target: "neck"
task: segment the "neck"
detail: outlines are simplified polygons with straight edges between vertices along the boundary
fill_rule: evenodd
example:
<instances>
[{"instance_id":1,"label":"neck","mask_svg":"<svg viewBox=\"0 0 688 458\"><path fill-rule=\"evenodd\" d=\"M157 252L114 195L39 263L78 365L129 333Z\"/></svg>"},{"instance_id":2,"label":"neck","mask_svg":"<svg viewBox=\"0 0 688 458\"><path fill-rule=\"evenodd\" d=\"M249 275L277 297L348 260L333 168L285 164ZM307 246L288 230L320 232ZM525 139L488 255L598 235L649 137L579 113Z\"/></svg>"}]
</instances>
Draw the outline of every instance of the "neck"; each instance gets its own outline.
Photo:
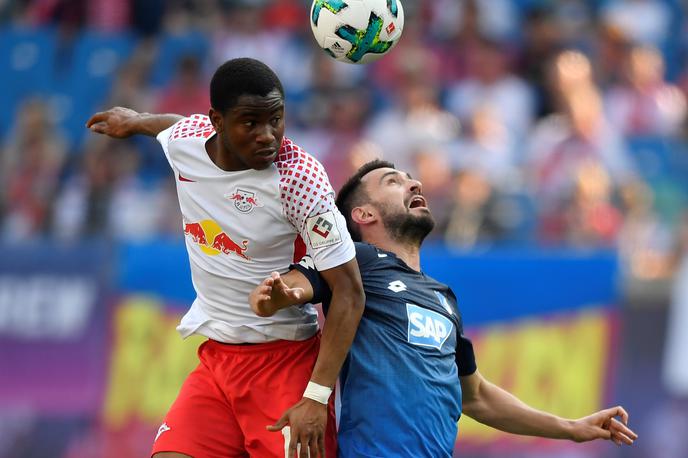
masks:
<instances>
[{"instance_id":1,"label":"neck","mask_svg":"<svg viewBox=\"0 0 688 458\"><path fill-rule=\"evenodd\" d=\"M417 271L420 271L420 245L418 244L406 243L394 240L386 236L366 236L362 240L373 245L380 249L394 253L398 258L402 260L411 268Z\"/></svg>"},{"instance_id":2,"label":"neck","mask_svg":"<svg viewBox=\"0 0 688 458\"><path fill-rule=\"evenodd\" d=\"M237 171L246 169L248 167L242 167L233 162L231 156L223 147L222 143L219 138L219 134L214 134L206 143L206 151L212 162L219 168L225 171Z\"/></svg>"}]
</instances>

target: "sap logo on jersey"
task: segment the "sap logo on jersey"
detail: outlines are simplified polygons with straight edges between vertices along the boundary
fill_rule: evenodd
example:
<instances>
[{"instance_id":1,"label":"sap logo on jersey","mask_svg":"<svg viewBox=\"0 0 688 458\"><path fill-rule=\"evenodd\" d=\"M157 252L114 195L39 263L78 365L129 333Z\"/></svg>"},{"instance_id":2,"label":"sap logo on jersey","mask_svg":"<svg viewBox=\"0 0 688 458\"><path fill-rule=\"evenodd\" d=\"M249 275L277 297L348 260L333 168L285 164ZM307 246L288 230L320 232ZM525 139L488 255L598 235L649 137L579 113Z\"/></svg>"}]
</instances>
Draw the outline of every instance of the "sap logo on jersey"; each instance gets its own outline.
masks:
<instances>
[{"instance_id":1,"label":"sap logo on jersey","mask_svg":"<svg viewBox=\"0 0 688 458\"><path fill-rule=\"evenodd\" d=\"M408 326L408 342L416 345L434 347L440 349L451 333L453 329L453 323L448 319L439 313L411 304L407 304Z\"/></svg>"}]
</instances>

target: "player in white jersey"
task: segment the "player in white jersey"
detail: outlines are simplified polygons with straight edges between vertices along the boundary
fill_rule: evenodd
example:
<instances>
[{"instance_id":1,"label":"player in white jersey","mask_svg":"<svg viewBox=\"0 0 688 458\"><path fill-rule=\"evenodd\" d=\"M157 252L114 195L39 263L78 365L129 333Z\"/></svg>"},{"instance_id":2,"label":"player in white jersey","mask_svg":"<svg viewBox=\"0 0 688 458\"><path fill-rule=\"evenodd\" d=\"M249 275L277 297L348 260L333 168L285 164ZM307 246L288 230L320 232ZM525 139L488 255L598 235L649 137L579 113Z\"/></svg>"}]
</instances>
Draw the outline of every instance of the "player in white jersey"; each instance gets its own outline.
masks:
<instances>
[{"instance_id":1,"label":"player in white jersey","mask_svg":"<svg viewBox=\"0 0 688 458\"><path fill-rule=\"evenodd\" d=\"M330 394L361 317L364 299L353 244L334 201L334 193L322 165L284 136L284 92L277 76L261 62L247 58L230 60L218 68L210 84L211 106L208 116L149 115L118 107L94 115L86 125L93 131L121 139L138 133L157 137L174 172L194 285L197 297L177 328L183 337L196 333L210 338L199 349L200 365L188 377L160 429L152 450L155 457L273 457L294 456L299 444L301 457L336 456L336 434ZM333 290L333 302L321 337L318 330L317 314L312 305L285 310L269 318L255 317L248 304L248 293L272 271L287 271L289 263L303 255L303 244Z\"/></svg>"}]
</instances>

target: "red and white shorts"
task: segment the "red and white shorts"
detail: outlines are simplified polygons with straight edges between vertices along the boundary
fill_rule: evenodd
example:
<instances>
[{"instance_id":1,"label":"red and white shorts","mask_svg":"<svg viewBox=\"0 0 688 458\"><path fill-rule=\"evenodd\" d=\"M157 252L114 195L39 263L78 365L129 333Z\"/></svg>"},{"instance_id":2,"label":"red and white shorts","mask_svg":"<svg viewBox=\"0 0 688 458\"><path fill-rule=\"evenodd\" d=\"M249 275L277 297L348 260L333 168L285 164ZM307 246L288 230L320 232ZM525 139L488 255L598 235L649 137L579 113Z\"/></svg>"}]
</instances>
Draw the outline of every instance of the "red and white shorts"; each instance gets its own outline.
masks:
<instances>
[{"instance_id":1,"label":"red and white shorts","mask_svg":"<svg viewBox=\"0 0 688 458\"><path fill-rule=\"evenodd\" d=\"M286 410L300 400L310 378L319 351L320 339L319 334L305 341L279 341L250 345L230 345L208 340L199 347L198 354L200 364L187 378L160 428L151 453L178 452L197 458L236 458L240 457L285 458L285 438L281 432L268 432L265 426L274 424ZM336 429L333 396L330 403L325 445L328 458L336 456Z\"/></svg>"}]
</instances>

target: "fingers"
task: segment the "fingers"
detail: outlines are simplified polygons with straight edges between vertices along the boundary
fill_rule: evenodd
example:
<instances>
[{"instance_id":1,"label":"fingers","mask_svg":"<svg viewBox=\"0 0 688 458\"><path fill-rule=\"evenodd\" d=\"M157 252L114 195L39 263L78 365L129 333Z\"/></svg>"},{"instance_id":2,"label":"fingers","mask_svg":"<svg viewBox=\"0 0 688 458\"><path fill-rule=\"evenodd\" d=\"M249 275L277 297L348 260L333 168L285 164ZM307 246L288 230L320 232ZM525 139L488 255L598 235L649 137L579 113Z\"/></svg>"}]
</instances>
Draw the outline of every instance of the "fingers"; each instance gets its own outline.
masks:
<instances>
[{"instance_id":1,"label":"fingers","mask_svg":"<svg viewBox=\"0 0 688 458\"><path fill-rule=\"evenodd\" d=\"M613 437L620 439L624 443L630 445L637 439L638 435L634 432L624 424L615 419L610 422L609 430Z\"/></svg>"},{"instance_id":2,"label":"fingers","mask_svg":"<svg viewBox=\"0 0 688 458\"><path fill-rule=\"evenodd\" d=\"M289 440L287 457L310 458L326 458L325 449L324 436L320 435L316 437L312 437L307 433L300 433L294 428L286 427L288 423L286 416L284 416L273 425L266 426L267 430L273 432L281 431L285 429L290 431L285 436L285 440Z\"/></svg>"},{"instance_id":3,"label":"fingers","mask_svg":"<svg viewBox=\"0 0 688 458\"><path fill-rule=\"evenodd\" d=\"M281 276L278 272L271 272L271 278L274 282L274 288L277 288L280 293L284 296L289 298L294 301L300 300L303 296L304 292L303 288L290 288L283 280Z\"/></svg>"},{"instance_id":4,"label":"fingers","mask_svg":"<svg viewBox=\"0 0 688 458\"><path fill-rule=\"evenodd\" d=\"M271 278L267 278L257 287L255 291L259 300L262 301L269 301L271 298L273 285L273 281Z\"/></svg>"},{"instance_id":5,"label":"fingers","mask_svg":"<svg viewBox=\"0 0 688 458\"><path fill-rule=\"evenodd\" d=\"M628 445L632 445L638 436L624 424L617 420L612 418L611 420L605 422L603 426L596 428L598 437L602 439L610 440L617 445L620 446L624 444Z\"/></svg>"},{"instance_id":6,"label":"fingers","mask_svg":"<svg viewBox=\"0 0 688 458\"><path fill-rule=\"evenodd\" d=\"M292 298L296 301L298 301L303 297L304 293L304 289L302 288L294 288L290 290L290 294Z\"/></svg>"},{"instance_id":7,"label":"fingers","mask_svg":"<svg viewBox=\"0 0 688 458\"><path fill-rule=\"evenodd\" d=\"M613 440L613 436L611 432L608 429L596 427L597 437L601 439L608 440Z\"/></svg>"},{"instance_id":8,"label":"fingers","mask_svg":"<svg viewBox=\"0 0 688 458\"><path fill-rule=\"evenodd\" d=\"M322 458L326 458L325 449L325 443L324 436L320 435L317 441L318 451L320 455L318 455Z\"/></svg>"},{"instance_id":9,"label":"fingers","mask_svg":"<svg viewBox=\"0 0 688 458\"><path fill-rule=\"evenodd\" d=\"M299 458L308 458L308 454L311 448L311 443L310 439L307 434L301 434L299 441L300 446L298 450L299 454ZM315 453L315 448L313 450ZM315 457L316 455L312 455Z\"/></svg>"},{"instance_id":10,"label":"fingers","mask_svg":"<svg viewBox=\"0 0 688 458\"><path fill-rule=\"evenodd\" d=\"M288 425L288 421L286 415L283 415L274 425L270 425L266 426L266 430L273 432L281 431L284 427Z\"/></svg>"},{"instance_id":11,"label":"fingers","mask_svg":"<svg viewBox=\"0 0 688 458\"><path fill-rule=\"evenodd\" d=\"M623 407L619 406L618 406L611 408L607 409L604 411L610 418L612 417L616 417L616 416L620 417L625 426L628 422L628 414Z\"/></svg>"},{"instance_id":12,"label":"fingers","mask_svg":"<svg viewBox=\"0 0 688 458\"><path fill-rule=\"evenodd\" d=\"M624 434L619 432L617 433L612 435L612 441L618 445L620 445L623 443L627 445L632 445L635 441Z\"/></svg>"},{"instance_id":13,"label":"fingers","mask_svg":"<svg viewBox=\"0 0 688 458\"><path fill-rule=\"evenodd\" d=\"M298 440L296 440L293 435L290 440L288 451L288 457L293 457L297 456L297 448Z\"/></svg>"},{"instance_id":14,"label":"fingers","mask_svg":"<svg viewBox=\"0 0 688 458\"><path fill-rule=\"evenodd\" d=\"M272 272L271 275L271 279L272 279L274 283L274 287L279 289L284 293L286 293L289 289L288 285L284 282L281 276L278 272Z\"/></svg>"},{"instance_id":15,"label":"fingers","mask_svg":"<svg viewBox=\"0 0 688 458\"><path fill-rule=\"evenodd\" d=\"M90 128L91 131L99 134L103 134L108 135L109 133L107 124L103 122L93 124Z\"/></svg>"},{"instance_id":16,"label":"fingers","mask_svg":"<svg viewBox=\"0 0 688 458\"><path fill-rule=\"evenodd\" d=\"M107 114L106 112L99 112L95 114L86 122L86 128L90 128L95 124L105 121Z\"/></svg>"},{"instance_id":17,"label":"fingers","mask_svg":"<svg viewBox=\"0 0 688 458\"><path fill-rule=\"evenodd\" d=\"M254 290L254 294L257 300L260 301L268 301L271 299L272 287L268 285L263 284L258 287Z\"/></svg>"},{"instance_id":18,"label":"fingers","mask_svg":"<svg viewBox=\"0 0 688 458\"><path fill-rule=\"evenodd\" d=\"M313 458L319 457L318 448L317 440L311 439L309 443L308 444L308 449L307 447L308 452L306 455L303 455L304 450L306 447L302 446L301 449L301 454L306 458L310 457Z\"/></svg>"}]
</instances>

